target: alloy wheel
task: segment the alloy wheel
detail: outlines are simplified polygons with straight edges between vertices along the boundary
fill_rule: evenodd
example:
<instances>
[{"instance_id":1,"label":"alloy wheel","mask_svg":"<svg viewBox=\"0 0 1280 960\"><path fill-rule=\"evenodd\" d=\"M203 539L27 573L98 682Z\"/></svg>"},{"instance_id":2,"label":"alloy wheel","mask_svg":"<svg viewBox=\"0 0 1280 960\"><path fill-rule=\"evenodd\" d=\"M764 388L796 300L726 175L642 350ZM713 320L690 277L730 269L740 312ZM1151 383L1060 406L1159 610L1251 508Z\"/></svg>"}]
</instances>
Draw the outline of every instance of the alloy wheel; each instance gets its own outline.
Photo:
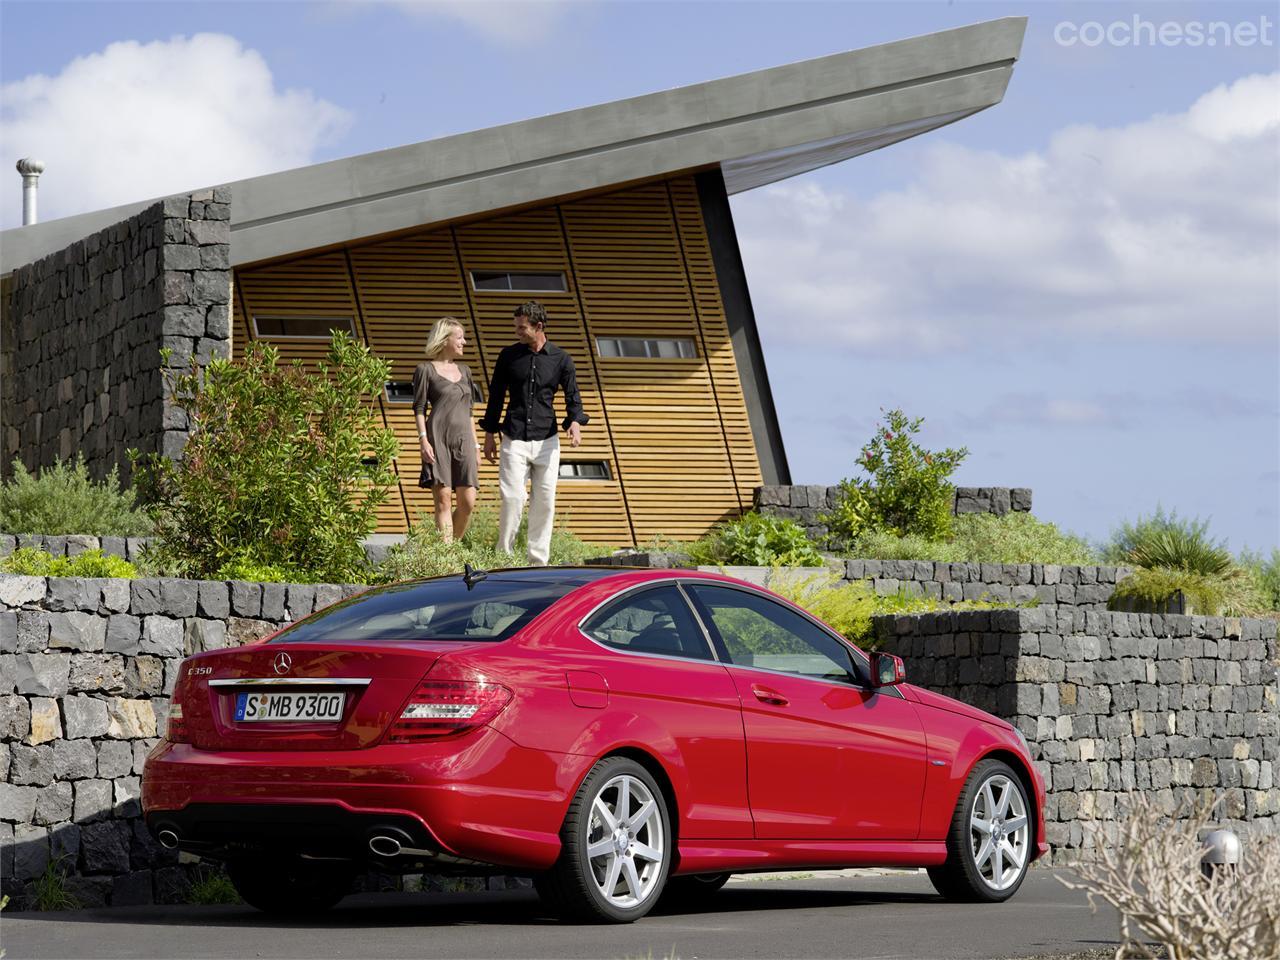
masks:
<instances>
[{"instance_id":1,"label":"alloy wheel","mask_svg":"<svg viewBox=\"0 0 1280 960\"><path fill-rule=\"evenodd\" d=\"M977 791L969 821L970 844L974 865L983 883L993 890L1002 891L1017 883L1026 865L1029 852L1030 829L1026 806L1021 790L1008 776L998 773L989 777Z\"/></svg>"},{"instance_id":2,"label":"alloy wheel","mask_svg":"<svg viewBox=\"0 0 1280 960\"><path fill-rule=\"evenodd\" d=\"M652 896L662 877L667 844L658 800L642 780L624 772L606 781L592 800L587 840L587 856L592 876L600 895L612 906L622 909L635 908Z\"/></svg>"}]
</instances>

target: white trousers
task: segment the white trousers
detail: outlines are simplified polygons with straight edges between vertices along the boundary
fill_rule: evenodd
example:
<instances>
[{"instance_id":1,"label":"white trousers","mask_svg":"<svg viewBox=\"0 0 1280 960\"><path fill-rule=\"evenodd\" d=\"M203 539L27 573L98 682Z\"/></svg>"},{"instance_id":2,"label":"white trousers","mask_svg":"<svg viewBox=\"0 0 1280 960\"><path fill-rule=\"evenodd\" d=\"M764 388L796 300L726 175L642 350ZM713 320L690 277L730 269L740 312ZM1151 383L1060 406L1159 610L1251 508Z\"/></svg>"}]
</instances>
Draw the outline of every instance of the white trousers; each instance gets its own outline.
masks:
<instances>
[{"instance_id":1,"label":"white trousers","mask_svg":"<svg viewBox=\"0 0 1280 960\"><path fill-rule=\"evenodd\" d=\"M525 503L527 482L532 478L528 528L528 558L531 565L547 565L549 558L560 456L559 436L539 441L522 441L503 436L501 440L499 475L501 502L498 547L505 552L513 552L514 545Z\"/></svg>"}]
</instances>

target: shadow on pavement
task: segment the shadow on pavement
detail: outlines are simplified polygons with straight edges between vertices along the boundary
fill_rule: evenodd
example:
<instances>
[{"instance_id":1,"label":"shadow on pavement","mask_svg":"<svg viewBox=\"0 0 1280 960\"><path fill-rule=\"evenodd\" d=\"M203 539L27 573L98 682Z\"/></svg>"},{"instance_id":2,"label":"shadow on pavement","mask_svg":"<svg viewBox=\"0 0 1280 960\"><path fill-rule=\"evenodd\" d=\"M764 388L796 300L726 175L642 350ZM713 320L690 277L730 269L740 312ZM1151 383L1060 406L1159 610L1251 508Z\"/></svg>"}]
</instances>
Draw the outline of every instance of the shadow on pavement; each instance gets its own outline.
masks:
<instances>
[{"instance_id":1,"label":"shadow on pavement","mask_svg":"<svg viewBox=\"0 0 1280 960\"><path fill-rule=\"evenodd\" d=\"M288 929L332 929L418 927L455 927L473 925L559 926L562 922L549 913L533 891L523 890L465 894L355 894L324 914L298 918L272 917L246 905L162 905L50 912L6 913L13 919L82 923ZM660 903L648 916L669 917L785 910L943 902L935 895L905 892L729 887L696 904Z\"/></svg>"}]
</instances>

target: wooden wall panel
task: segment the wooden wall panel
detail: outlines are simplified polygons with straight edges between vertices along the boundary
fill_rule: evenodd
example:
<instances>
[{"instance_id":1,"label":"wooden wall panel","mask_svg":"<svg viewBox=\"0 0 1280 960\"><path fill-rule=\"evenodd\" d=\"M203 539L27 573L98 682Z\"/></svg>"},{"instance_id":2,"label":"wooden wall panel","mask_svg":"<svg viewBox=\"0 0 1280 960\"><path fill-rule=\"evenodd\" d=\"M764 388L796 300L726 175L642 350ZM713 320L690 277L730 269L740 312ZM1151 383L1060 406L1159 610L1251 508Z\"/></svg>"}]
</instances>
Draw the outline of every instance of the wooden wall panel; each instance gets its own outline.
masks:
<instances>
[{"instance_id":1,"label":"wooden wall panel","mask_svg":"<svg viewBox=\"0 0 1280 960\"><path fill-rule=\"evenodd\" d=\"M682 178L454 227L448 227L257 268L236 270L233 352L238 357L251 336L251 316L351 316L360 337L392 364L392 380L410 380L435 319L452 315L468 329L467 361L486 392L498 352L513 341L512 312L524 299L538 299L548 308L548 336L574 357L585 410L592 419L576 452L563 441L562 458L606 461L613 479L559 481L557 520L588 541L611 545L642 543L659 534L684 539L698 538L714 523L749 508L760 471L693 177ZM379 531L396 533L431 506L431 494L416 487L420 458L412 406L374 401L400 441L401 491L379 514ZM696 359L599 358L596 336L684 337L695 341ZM470 270L564 272L567 292L474 291L470 281ZM284 358L313 363L327 351L326 341L272 339ZM481 463L480 503L498 508L497 468Z\"/></svg>"},{"instance_id":2,"label":"wooden wall panel","mask_svg":"<svg viewBox=\"0 0 1280 960\"><path fill-rule=\"evenodd\" d=\"M424 348L435 320L448 315L462 323L467 332L468 345L464 359L480 383L487 379L450 230L444 229L415 236L352 248L349 254L369 345L377 355L392 362L392 380L411 381L415 367L425 360ZM411 403L389 403L383 398L388 423L395 430L401 446L399 465L402 493L410 522L433 511L432 491L420 488L416 482L421 470L420 447ZM481 503L496 508L496 469L481 463Z\"/></svg>"},{"instance_id":3,"label":"wooden wall panel","mask_svg":"<svg viewBox=\"0 0 1280 960\"><path fill-rule=\"evenodd\" d=\"M456 227L454 233L481 345L486 361L486 385L499 351L514 341L512 313L525 299L538 299L548 310L547 336L573 357L584 409L592 421L582 432L582 445L574 451L562 434L562 459L602 460L609 464L613 479L606 481L562 481L557 488L557 520L586 540L609 545L631 544L632 536L606 422L600 386L594 374L589 345L556 207L546 208ZM472 270L565 272L568 292L472 291L469 276ZM556 396L557 416L563 418L562 396Z\"/></svg>"},{"instance_id":4,"label":"wooden wall panel","mask_svg":"<svg viewBox=\"0 0 1280 960\"><path fill-rule=\"evenodd\" d=\"M715 401L711 375L699 344L697 359L596 359L630 515L639 543L659 534L687 539L702 535L711 524L738 510L736 490ZM641 335L701 339L666 186L660 183L562 205L562 212L586 322L593 337Z\"/></svg>"},{"instance_id":5,"label":"wooden wall panel","mask_svg":"<svg viewBox=\"0 0 1280 960\"><path fill-rule=\"evenodd\" d=\"M235 274L245 313L246 333L252 331L252 316L351 317L358 337L364 339L365 335L345 253L340 251L257 268L239 269ZM282 361L301 360L309 367L324 358L329 345L327 340L264 337L279 350ZM390 496L379 508L378 532L403 532L406 524L405 504L399 490L393 489ZM385 424L381 397L372 401ZM402 473L396 462L397 473Z\"/></svg>"},{"instance_id":6,"label":"wooden wall panel","mask_svg":"<svg viewBox=\"0 0 1280 960\"><path fill-rule=\"evenodd\" d=\"M731 460L741 508L745 511L752 507L755 488L763 482L759 459L751 427L705 226L693 177L682 177L667 181L683 250L683 257L690 281L707 360L715 390L718 408Z\"/></svg>"}]
</instances>

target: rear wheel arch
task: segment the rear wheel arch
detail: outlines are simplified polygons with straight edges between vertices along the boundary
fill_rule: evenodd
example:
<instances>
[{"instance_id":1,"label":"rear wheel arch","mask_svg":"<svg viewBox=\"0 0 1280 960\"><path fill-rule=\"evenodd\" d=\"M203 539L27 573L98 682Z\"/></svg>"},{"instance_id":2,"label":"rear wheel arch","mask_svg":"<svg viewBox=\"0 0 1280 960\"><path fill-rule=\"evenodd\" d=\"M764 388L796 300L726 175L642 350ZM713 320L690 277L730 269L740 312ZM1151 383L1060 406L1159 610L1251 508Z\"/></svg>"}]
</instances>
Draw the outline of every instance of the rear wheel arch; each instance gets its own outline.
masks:
<instances>
[{"instance_id":1,"label":"rear wheel arch","mask_svg":"<svg viewBox=\"0 0 1280 960\"><path fill-rule=\"evenodd\" d=\"M603 760L617 755L635 761L647 770L661 789L662 795L667 811L672 833L673 871L679 860L677 843L679 836L679 803L673 782L660 760L652 754L638 747L632 746L613 748L598 759Z\"/></svg>"}]
</instances>

